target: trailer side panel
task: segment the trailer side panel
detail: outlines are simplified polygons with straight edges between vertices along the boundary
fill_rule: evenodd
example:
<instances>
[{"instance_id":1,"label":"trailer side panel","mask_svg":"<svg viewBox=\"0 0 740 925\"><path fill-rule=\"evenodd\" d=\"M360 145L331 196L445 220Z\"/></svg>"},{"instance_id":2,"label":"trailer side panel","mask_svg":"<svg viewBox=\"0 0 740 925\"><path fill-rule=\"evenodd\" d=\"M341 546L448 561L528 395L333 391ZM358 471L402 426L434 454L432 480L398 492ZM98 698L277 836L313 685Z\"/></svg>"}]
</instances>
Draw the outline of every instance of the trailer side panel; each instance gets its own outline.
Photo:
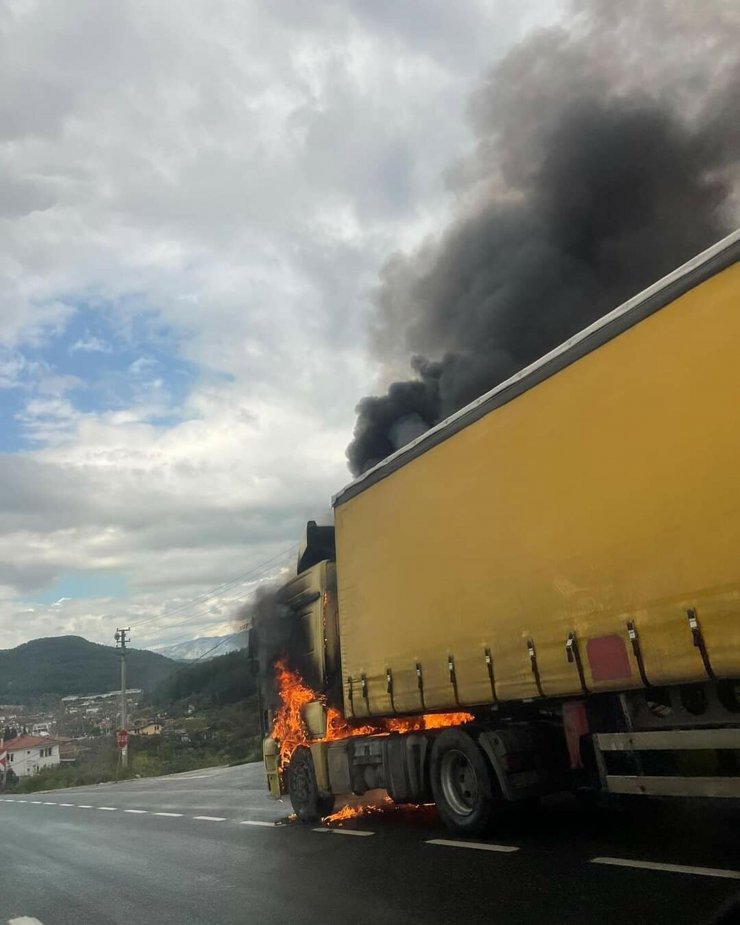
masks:
<instances>
[{"instance_id":1,"label":"trailer side panel","mask_svg":"<svg viewBox=\"0 0 740 925\"><path fill-rule=\"evenodd\" d=\"M635 688L646 679L656 685L740 676L740 360L740 268L736 263L720 271L606 343L414 457L387 476L335 504L340 632L346 715L382 715L522 699Z\"/></svg>"}]
</instances>

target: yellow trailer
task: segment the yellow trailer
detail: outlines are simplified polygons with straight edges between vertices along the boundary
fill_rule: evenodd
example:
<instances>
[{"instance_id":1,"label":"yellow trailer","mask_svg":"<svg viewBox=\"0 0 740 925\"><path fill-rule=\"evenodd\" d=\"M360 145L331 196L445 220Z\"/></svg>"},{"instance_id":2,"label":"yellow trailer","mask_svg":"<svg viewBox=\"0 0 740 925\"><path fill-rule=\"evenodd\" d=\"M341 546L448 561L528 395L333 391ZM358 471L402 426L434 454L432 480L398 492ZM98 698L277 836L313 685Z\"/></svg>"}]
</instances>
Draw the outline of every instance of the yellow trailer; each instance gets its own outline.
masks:
<instances>
[{"instance_id":1,"label":"yellow trailer","mask_svg":"<svg viewBox=\"0 0 740 925\"><path fill-rule=\"evenodd\" d=\"M310 525L296 576L280 593L283 636L276 672L281 703L267 713L273 729L264 744L271 793L289 792L299 818L311 821L327 812L336 796L384 787L395 801L436 801L442 820L457 833L483 833L495 820L502 804L528 802L562 788L671 796L740 797L740 361L740 238L737 231L362 475L334 497L335 528Z\"/></svg>"},{"instance_id":2,"label":"yellow trailer","mask_svg":"<svg viewBox=\"0 0 740 925\"><path fill-rule=\"evenodd\" d=\"M346 712L359 717L595 692L740 677L740 272L737 233L703 254L357 479L334 499L341 648Z\"/></svg>"}]
</instances>

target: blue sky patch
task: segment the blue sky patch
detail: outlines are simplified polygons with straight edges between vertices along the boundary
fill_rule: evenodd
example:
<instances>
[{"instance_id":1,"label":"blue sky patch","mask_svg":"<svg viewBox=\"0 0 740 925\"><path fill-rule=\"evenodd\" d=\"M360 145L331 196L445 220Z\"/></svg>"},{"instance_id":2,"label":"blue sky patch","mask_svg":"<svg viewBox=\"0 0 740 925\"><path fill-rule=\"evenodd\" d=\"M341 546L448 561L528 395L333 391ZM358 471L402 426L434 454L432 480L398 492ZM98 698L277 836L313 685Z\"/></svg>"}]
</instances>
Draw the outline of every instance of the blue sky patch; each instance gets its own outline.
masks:
<instances>
[{"instance_id":1,"label":"blue sky patch","mask_svg":"<svg viewBox=\"0 0 740 925\"><path fill-rule=\"evenodd\" d=\"M110 571L79 570L67 572L54 583L51 588L24 600L30 603L49 605L66 600L110 598L115 599L122 599L128 597L128 586L126 577L121 573Z\"/></svg>"},{"instance_id":2,"label":"blue sky patch","mask_svg":"<svg viewBox=\"0 0 740 925\"><path fill-rule=\"evenodd\" d=\"M0 357L0 416L0 451L11 452L39 446L24 418L24 410L33 399L65 399L77 412L102 413L141 408L142 419L156 426L172 426L182 420L181 409L197 376L196 365L180 357L183 335L163 323L139 297L133 295L115 303L92 300L77 300L78 310L65 327L52 332L39 344L21 348Z\"/></svg>"}]
</instances>

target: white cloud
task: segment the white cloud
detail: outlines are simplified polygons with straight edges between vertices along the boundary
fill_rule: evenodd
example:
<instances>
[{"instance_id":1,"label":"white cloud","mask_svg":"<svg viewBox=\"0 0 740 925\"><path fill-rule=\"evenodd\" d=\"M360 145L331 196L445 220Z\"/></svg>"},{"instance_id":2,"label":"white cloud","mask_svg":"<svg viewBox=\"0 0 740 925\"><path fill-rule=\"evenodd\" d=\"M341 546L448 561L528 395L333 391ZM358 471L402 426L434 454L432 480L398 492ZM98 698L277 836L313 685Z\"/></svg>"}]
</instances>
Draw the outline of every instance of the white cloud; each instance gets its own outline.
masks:
<instances>
[{"instance_id":1,"label":"white cloud","mask_svg":"<svg viewBox=\"0 0 740 925\"><path fill-rule=\"evenodd\" d=\"M71 353L79 352L88 353L112 353L112 347L109 343L98 337L87 333L84 338L81 338L74 342L69 349Z\"/></svg>"},{"instance_id":2,"label":"white cloud","mask_svg":"<svg viewBox=\"0 0 740 925\"><path fill-rule=\"evenodd\" d=\"M282 0L163 2L72 0L59 6L30 0L0 0L0 343L8 351L0 363L0 387L27 389L17 418L32 446L0 458L0 647L50 632L77 632L107 642L114 621L147 622L144 637L154 640L174 618L153 619L298 543L304 519L326 516L331 495L348 479L344 457L357 403L377 372L366 356L369 291L386 256L432 229L449 209L444 170L471 142L464 109L470 92L487 68L532 22L556 16L556 4L480 0L466 4L414 0L409 4ZM144 349L127 371L128 401L107 406L81 373L57 370L52 347L79 361L111 356L143 342L190 364L192 379L186 389ZM69 571L123 574L129 588L126 599L72 598L52 611L29 600ZM209 599L181 629L196 635L227 625L247 585ZM110 337L93 324L67 341L65 331L81 307L105 320Z\"/></svg>"}]
</instances>

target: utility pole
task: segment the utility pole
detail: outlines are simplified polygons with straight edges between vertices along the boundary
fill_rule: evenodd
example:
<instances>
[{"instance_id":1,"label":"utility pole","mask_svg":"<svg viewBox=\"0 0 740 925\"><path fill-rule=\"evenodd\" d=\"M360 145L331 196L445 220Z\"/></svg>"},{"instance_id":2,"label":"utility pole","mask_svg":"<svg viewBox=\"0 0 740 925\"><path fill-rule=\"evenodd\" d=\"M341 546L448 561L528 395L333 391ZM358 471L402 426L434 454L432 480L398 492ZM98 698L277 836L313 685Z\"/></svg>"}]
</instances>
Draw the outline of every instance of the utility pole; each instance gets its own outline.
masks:
<instances>
[{"instance_id":1,"label":"utility pole","mask_svg":"<svg viewBox=\"0 0 740 925\"><path fill-rule=\"evenodd\" d=\"M127 713L126 690L126 654L127 634L130 634L130 628L118 628L115 633L114 638L120 653L121 693L121 730L127 732ZM121 747L121 766L124 771L127 767L128 761L128 742Z\"/></svg>"}]
</instances>

